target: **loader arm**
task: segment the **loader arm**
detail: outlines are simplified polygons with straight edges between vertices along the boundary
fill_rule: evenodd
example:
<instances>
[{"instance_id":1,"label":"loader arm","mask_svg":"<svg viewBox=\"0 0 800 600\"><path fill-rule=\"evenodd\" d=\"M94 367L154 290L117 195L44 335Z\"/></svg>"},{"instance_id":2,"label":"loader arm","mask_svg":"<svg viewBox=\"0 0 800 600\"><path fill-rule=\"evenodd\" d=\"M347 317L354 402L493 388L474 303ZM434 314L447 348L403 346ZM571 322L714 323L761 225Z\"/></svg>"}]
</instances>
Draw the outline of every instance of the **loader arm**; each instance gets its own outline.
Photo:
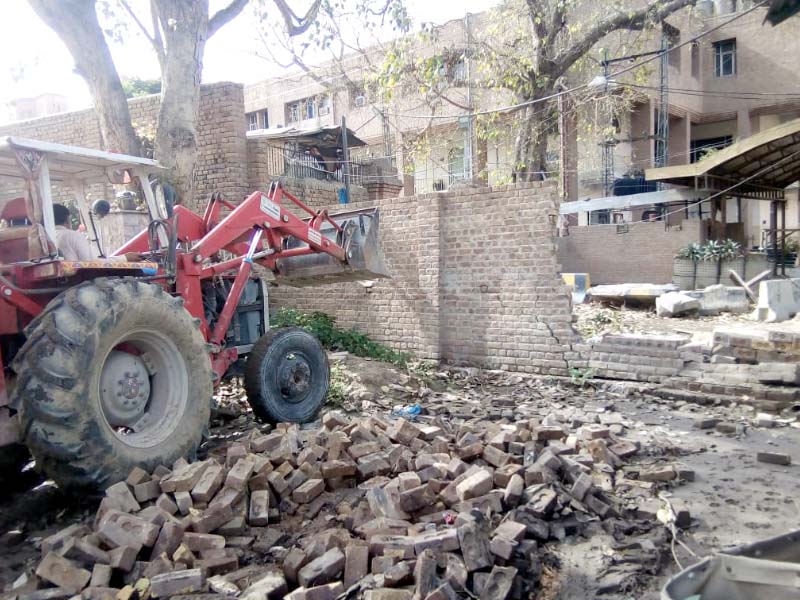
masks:
<instances>
[{"instance_id":1,"label":"loader arm","mask_svg":"<svg viewBox=\"0 0 800 600\"><path fill-rule=\"evenodd\" d=\"M202 332L211 346L211 358L215 379L219 379L238 356L236 349L224 347L224 341L247 280L253 277L252 269L254 262L272 271L278 282L293 285L308 285L389 277L378 244L378 209L364 209L329 215L326 209L315 211L281 187L280 183L273 183L268 192L255 191L236 207L213 194L202 218L178 205L170 226L176 227L175 238L184 249L178 249L175 259L175 293L183 298L186 310L198 320ZM202 294L202 281L223 274L230 275L236 273L223 306L212 326L206 320ZM147 231L141 233L117 252L148 251ZM234 256L220 261L219 253L224 250ZM222 208L230 209L230 213L218 221ZM296 216L297 211L308 214L307 219Z\"/></svg>"},{"instance_id":2,"label":"loader arm","mask_svg":"<svg viewBox=\"0 0 800 600\"><path fill-rule=\"evenodd\" d=\"M268 194L258 191L252 194L190 248L196 262L201 262L223 249L242 256L247 250L250 237L254 229L262 229L265 235L255 252L272 251L269 255L257 261L269 268L273 268L276 260L282 258L323 252L345 263L347 259L344 248L334 241L323 237L320 232L320 224L326 221L336 225L327 215L327 210L315 213L278 185L273 185ZM287 209L282 202L285 197L311 214L312 218L307 221L302 220ZM284 240L291 237L304 242L307 246L303 248L284 249Z\"/></svg>"}]
</instances>

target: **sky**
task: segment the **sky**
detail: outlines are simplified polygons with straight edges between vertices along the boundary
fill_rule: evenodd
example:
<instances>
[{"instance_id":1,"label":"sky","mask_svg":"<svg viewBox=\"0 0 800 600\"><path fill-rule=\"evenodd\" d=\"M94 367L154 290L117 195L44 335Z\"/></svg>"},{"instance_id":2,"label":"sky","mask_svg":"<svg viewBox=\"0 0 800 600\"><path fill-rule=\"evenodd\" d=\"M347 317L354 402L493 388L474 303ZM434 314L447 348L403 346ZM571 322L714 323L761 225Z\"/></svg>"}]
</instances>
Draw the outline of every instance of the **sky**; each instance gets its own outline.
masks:
<instances>
[{"instance_id":1,"label":"sky","mask_svg":"<svg viewBox=\"0 0 800 600\"><path fill-rule=\"evenodd\" d=\"M44 93L57 93L69 97L71 110L91 106L91 99L87 88L81 77L74 73L74 65L69 52L54 32L41 22L26 0L3 0L0 4L0 111L0 122L6 122L14 118L8 102L16 98L35 96ZM263 42L259 39L252 11L247 10L219 31L205 46L203 81L207 83L224 80L251 83L279 74L282 68L263 57ZM146 39L132 25L123 44L110 44L115 64L121 77L159 78L157 61ZM500 0L406 0L406 5L415 23L427 22L440 23L462 17L467 13L481 12L497 4ZM290 0L299 13L309 0ZM227 0L211 0L212 12L226 4ZM130 0L132 6L147 6L146 0Z\"/></svg>"}]
</instances>

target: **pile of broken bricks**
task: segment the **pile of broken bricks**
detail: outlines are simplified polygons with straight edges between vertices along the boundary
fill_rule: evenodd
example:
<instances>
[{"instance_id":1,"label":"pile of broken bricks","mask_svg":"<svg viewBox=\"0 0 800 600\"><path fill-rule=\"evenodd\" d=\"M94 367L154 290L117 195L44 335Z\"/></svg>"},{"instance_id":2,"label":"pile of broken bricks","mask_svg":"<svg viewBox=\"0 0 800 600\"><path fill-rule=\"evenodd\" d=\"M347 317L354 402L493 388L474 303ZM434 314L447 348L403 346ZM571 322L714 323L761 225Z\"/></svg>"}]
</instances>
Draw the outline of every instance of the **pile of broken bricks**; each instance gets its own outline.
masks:
<instances>
[{"instance_id":1,"label":"pile of broken bricks","mask_svg":"<svg viewBox=\"0 0 800 600\"><path fill-rule=\"evenodd\" d=\"M22 577L11 592L21 600L52 600L79 595L87 600L187 597L237 597L244 600L364 598L375 600L444 599L469 596L497 600L528 597L541 577L540 545L585 532L588 525L625 519L654 522L653 500L661 482L692 477L669 463L642 468L625 463L640 451L637 444L623 437L624 426L562 421L549 417L512 422L471 419L454 426L446 422L394 420L373 416L354 419L329 411L318 430L280 424L271 434L253 430L237 441L211 451L205 461L157 467L151 474L136 468L126 480L108 487L91 524L76 523L41 541L42 558L31 577ZM679 524L688 525L688 512L679 512Z\"/></svg>"}]
</instances>

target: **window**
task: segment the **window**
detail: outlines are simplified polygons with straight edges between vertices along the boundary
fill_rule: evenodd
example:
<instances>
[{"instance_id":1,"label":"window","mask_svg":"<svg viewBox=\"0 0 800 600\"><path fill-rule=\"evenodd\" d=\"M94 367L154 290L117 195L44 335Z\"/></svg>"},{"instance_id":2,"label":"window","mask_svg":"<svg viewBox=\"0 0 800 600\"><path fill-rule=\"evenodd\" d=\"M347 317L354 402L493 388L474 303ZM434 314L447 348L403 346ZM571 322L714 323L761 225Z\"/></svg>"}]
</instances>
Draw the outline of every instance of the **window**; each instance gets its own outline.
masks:
<instances>
[{"instance_id":1,"label":"window","mask_svg":"<svg viewBox=\"0 0 800 600\"><path fill-rule=\"evenodd\" d=\"M307 98L304 103L304 119L312 119L316 117L317 113L316 100L313 98Z\"/></svg>"},{"instance_id":2,"label":"window","mask_svg":"<svg viewBox=\"0 0 800 600\"><path fill-rule=\"evenodd\" d=\"M700 79L700 44L696 41L691 44L691 76L696 79Z\"/></svg>"},{"instance_id":3,"label":"window","mask_svg":"<svg viewBox=\"0 0 800 600\"><path fill-rule=\"evenodd\" d=\"M681 63L681 58L680 49L671 50L680 44L681 31L665 22L662 25L662 33L666 41L666 46L670 51L668 54L668 62L670 66L680 69Z\"/></svg>"},{"instance_id":4,"label":"window","mask_svg":"<svg viewBox=\"0 0 800 600\"><path fill-rule=\"evenodd\" d=\"M731 77L736 75L736 39L730 39L714 43L715 69L715 77Z\"/></svg>"},{"instance_id":5,"label":"window","mask_svg":"<svg viewBox=\"0 0 800 600\"><path fill-rule=\"evenodd\" d=\"M732 144L733 140L731 135L712 138L694 140L690 142L690 162L694 163L702 160L707 153L722 149Z\"/></svg>"},{"instance_id":6,"label":"window","mask_svg":"<svg viewBox=\"0 0 800 600\"><path fill-rule=\"evenodd\" d=\"M287 105L287 123L296 123L300 121L300 102L294 102Z\"/></svg>"},{"instance_id":7,"label":"window","mask_svg":"<svg viewBox=\"0 0 800 600\"><path fill-rule=\"evenodd\" d=\"M319 100L319 108L318 112L319 116L325 116L330 114L331 112L330 98L326 95L322 95Z\"/></svg>"},{"instance_id":8,"label":"window","mask_svg":"<svg viewBox=\"0 0 800 600\"><path fill-rule=\"evenodd\" d=\"M466 179L466 170L464 147L454 147L449 150L448 155L449 185L451 185L456 181Z\"/></svg>"},{"instance_id":9,"label":"window","mask_svg":"<svg viewBox=\"0 0 800 600\"><path fill-rule=\"evenodd\" d=\"M466 66L463 57L458 59L453 66L452 78L454 82L458 83L462 83L466 81Z\"/></svg>"},{"instance_id":10,"label":"window","mask_svg":"<svg viewBox=\"0 0 800 600\"><path fill-rule=\"evenodd\" d=\"M248 130L252 131L259 129L258 114L257 112L247 113L248 121Z\"/></svg>"},{"instance_id":11,"label":"window","mask_svg":"<svg viewBox=\"0 0 800 600\"><path fill-rule=\"evenodd\" d=\"M315 119L319 116L324 116L330 114L331 110L331 106L330 97L326 95L314 96L301 99L290 103L286 105L286 118L289 123L296 123L305 120Z\"/></svg>"},{"instance_id":12,"label":"window","mask_svg":"<svg viewBox=\"0 0 800 600\"><path fill-rule=\"evenodd\" d=\"M260 113L261 117L261 126L264 130L269 128L269 119L268 112L269 111L265 110Z\"/></svg>"}]
</instances>

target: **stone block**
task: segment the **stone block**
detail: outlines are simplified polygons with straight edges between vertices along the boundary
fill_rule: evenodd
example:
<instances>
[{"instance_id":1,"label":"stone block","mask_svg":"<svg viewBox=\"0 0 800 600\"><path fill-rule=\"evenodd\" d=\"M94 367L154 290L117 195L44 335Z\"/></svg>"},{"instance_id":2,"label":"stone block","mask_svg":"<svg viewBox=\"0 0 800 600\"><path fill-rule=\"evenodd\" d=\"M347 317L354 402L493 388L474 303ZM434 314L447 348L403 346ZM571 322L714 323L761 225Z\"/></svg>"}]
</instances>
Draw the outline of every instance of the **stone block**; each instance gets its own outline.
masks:
<instances>
[{"instance_id":1,"label":"stone block","mask_svg":"<svg viewBox=\"0 0 800 600\"><path fill-rule=\"evenodd\" d=\"M325 488L325 483L323 479L310 479L295 489L292 494L292 497L294 501L300 504L306 504L321 494Z\"/></svg>"},{"instance_id":2,"label":"stone block","mask_svg":"<svg viewBox=\"0 0 800 600\"><path fill-rule=\"evenodd\" d=\"M74 594L80 593L89 583L91 579L92 573L80 567L75 563L58 555L53 552L49 552L42 560L39 564L35 572L39 578Z\"/></svg>"},{"instance_id":3,"label":"stone block","mask_svg":"<svg viewBox=\"0 0 800 600\"><path fill-rule=\"evenodd\" d=\"M369 550L368 546L361 544L349 544L345 550L345 560L344 583L345 588L349 588L369 573Z\"/></svg>"},{"instance_id":4,"label":"stone block","mask_svg":"<svg viewBox=\"0 0 800 600\"><path fill-rule=\"evenodd\" d=\"M761 281L759 285L758 301L753 315L754 319L764 322L780 322L790 319L800 311L800 279L777 280Z\"/></svg>"},{"instance_id":5,"label":"stone block","mask_svg":"<svg viewBox=\"0 0 800 600\"><path fill-rule=\"evenodd\" d=\"M150 594L154 597L166 597L203 591L206 586L206 581L201 568L182 570L159 574L154 576L150 580Z\"/></svg>"},{"instance_id":6,"label":"stone block","mask_svg":"<svg viewBox=\"0 0 800 600\"><path fill-rule=\"evenodd\" d=\"M251 526L258 527L262 527L267 525L269 521L269 506L270 495L267 490L251 491L249 506L248 517L248 522Z\"/></svg>"},{"instance_id":7,"label":"stone block","mask_svg":"<svg viewBox=\"0 0 800 600\"><path fill-rule=\"evenodd\" d=\"M338 548L334 547L319 557L313 560L301 568L298 572L298 581L302 586L307 587L318 585L330 582L341 572L345 565L345 554Z\"/></svg>"},{"instance_id":8,"label":"stone block","mask_svg":"<svg viewBox=\"0 0 800 600\"><path fill-rule=\"evenodd\" d=\"M461 501L467 500L487 494L493 487L493 476L487 471L481 470L466 478L456 486L456 490L458 497Z\"/></svg>"},{"instance_id":9,"label":"stone block","mask_svg":"<svg viewBox=\"0 0 800 600\"><path fill-rule=\"evenodd\" d=\"M663 294L656 298L656 312L658 317L673 317L700 310L701 304L699 300L681 292L672 292Z\"/></svg>"},{"instance_id":10,"label":"stone block","mask_svg":"<svg viewBox=\"0 0 800 600\"><path fill-rule=\"evenodd\" d=\"M771 452L757 452L757 461L770 464L774 464L783 466L787 466L791 465L791 456L785 453Z\"/></svg>"},{"instance_id":11,"label":"stone block","mask_svg":"<svg viewBox=\"0 0 800 600\"><path fill-rule=\"evenodd\" d=\"M493 565L494 561L490 547L490 543L487 535L479 529L477 525L473 523L466 523L458 528L458 534L461 551L466 568L471 572L487 568Z\"/></svg>"}]
</instances>

